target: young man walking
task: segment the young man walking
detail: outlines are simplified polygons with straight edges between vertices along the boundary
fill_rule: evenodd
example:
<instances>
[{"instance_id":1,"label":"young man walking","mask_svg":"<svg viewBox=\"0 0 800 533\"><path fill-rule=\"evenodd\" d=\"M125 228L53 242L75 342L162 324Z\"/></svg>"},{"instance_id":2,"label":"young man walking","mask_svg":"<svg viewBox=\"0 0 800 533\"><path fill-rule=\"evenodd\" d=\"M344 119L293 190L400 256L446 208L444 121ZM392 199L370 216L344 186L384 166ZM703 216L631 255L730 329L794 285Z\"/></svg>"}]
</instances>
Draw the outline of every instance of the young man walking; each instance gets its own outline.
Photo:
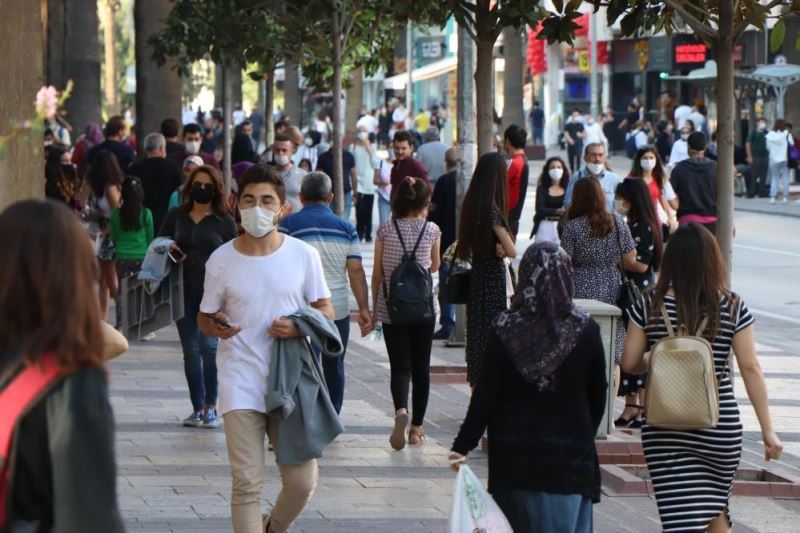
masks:
<instances>
[{"instance_id":1,"label":"young man walking","mask_svg":"<svg viewBox=\"0 0 800 533\"><path fill-rule=\"evenodd\" d=\"M218 349L219 407L223 417L227 447L233 478L231 504L232 519L235 533L263 533L285 532L300 514L314 492L318 475L317 460L313 459L301 464L278 464L283 485L270 515L262 521L260 500L265 477L264 434L268 435L274 446L277 441L277 425L267 417L264 401L274 340L301 336L296 325L286 317L310 304L333 319L333 308L318 252L306 243L276 231L279 220L288 210L283 181L270 166L258 165L247 170L241 179L238 203L245 234L217 248L207 262L204 294L197 319L202 333L223 339Z\"/></svg>"}]
</instances>

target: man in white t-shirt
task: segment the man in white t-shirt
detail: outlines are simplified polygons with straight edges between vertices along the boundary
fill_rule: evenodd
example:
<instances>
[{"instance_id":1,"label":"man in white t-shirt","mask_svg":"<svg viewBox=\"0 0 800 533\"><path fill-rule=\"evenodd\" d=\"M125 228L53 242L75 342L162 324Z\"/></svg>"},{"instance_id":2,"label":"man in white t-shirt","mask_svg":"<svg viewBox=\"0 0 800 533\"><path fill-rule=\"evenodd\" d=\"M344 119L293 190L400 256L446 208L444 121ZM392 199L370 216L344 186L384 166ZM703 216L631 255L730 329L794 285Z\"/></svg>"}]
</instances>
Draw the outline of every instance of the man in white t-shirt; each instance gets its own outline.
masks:
<instances>
[{"instance_id":1,"label":"man in white t-shirt","mask_svg":"<svg viewBox=\"0 0 800 533\"><path fill-rule=\"evenodd\" d=\"M674 114L675 128L679 130L683 128L687 119L692 112L692 108L685 104L683 104L675 109Z\"/></svg>"},{"instance_id":2,"label":"man in white t-shirt","mask_svg":"<svg viewBox=\"0 0 800 533\"><path fill-rule=\"evenodd\" d=\"M231 510L235 533L264 532L285 532L300 514L314 492L318 475L317 460L295 465L278 465L283 486L270 515L262 522L260 500L265 477L264 434L268 435L272 443L276 443L277 425L268 419L264 402L274 340L300 336L296 324L286 317L308 305L317 308L333 319L334 313L319 254L312 246L276 231L279 219L288 212L283 181L270 166L258 165L247 170L241 177L238 204L245 234L219 247L207 261L203 299L197 321L203 334L221 338L217 358L219 385L219 406L224 423L226 441L233 479Z\"/></svg>"}]
</instances>

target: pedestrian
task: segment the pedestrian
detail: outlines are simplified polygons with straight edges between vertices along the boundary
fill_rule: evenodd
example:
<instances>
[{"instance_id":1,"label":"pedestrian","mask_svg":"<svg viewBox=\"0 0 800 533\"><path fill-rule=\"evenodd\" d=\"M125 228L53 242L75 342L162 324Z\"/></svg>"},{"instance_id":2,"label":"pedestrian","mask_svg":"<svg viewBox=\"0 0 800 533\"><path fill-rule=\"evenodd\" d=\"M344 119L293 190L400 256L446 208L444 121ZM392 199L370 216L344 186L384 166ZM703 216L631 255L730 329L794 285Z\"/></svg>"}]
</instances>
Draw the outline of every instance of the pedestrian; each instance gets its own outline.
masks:
<instances>
[{"instance_id":1,"label":"pedestrian","mask_svg":"<svg viewBox=\"0 0 800 533\"><path fill-rule=\"evenodd\" d=\"M344 395L345 379L345 358L350 332L350 311L348 289L352 291L358 306L358 322L362 338L372 330L372 322L369 306L369 295L358 236L352 223L337 216L331 211L329 205L333 198L331 178L321 172L312 172L303 177L300 196L303 206L301 210L282 219L279 230L312 246L319 252L325 278L330 293L335 316L334 321L339 332L344 352L338 357L322 357L322 365L330 398L337 413L341 412Z\"/></svg>"},{"instance_id":2,"label":"pedestrian","mask_svg":"<svg viewBox=\"0 0 800 533\"><path fill-rule=\"evenodd\" d=\"M747 197L752 198L757 196L762 197L768 195L766 185L769 166L769 152L766 139L767 133L767 120L763 117L758 117L756 129L750 132L745 145L747 156L746 160L749 166L749 181L747 184Z\"/></svg>"},{"instance_id":3,"label":"pedestrian","mask_svg":"<svg viewBox=\"0 0 800 533\"><path fill-rule=\"evenodd\" d=\"M394 274L407 252L412 253L417 263L431 273L437 272L440 265L441 231L437 225L426 220L431 194L428 183L418 178L408 177L392 188L397 189L392 200L392 220L380 225L376 235L372 281L374 324L381 323L390 365L390 386L395 412L395 423L390 438L390 444L394 450L402 450L406 444L419 445L425 441L423 425L428 402L430 382L430 360L435 321L435 315L429 319L421 317L420 322L412 324L392 324L387 302L393 283ZM413 384L411 425L406 437L406 429L409 421L408 406L409 380ZM432 293L420 296L429 299L436 312Z\"/></svg>"},{"instance_id":4,"label":"pedestrian","mask_svg":"<svg viewBox=\"0 0 800 533\"><path fill-rule=\"evenodd\" d=\"M311 160L306 158L303 158L298 165L299 168L307 172L311 172L313 169Z\"/></svg>"},{"instance_id":5,"label":"pedestrian","mask_svg":"<svg viewBox=\"0 0 800 533\"><path fill-rule=\"evenodd\" d=\"M586 178L595 178L600 184L606 200L605 204L609 213L613 213L616 187L622 179L615 173L608 169L607 162L607 153L603 144L595 143L586 145L584 152L585 167L570 175L570 179L565 192L564 203L564 207L569 209L572 202L573 190L577 182Z\"/></svg>"},{"instance_id":6,"label":"pedestrian","mask_svg":"<svg viewBox=\"0 0 800 533\"><path fill-rule=\"evenodd\" d=\"M376 170L380 164L376 151L369 138L369 133L363 125L358 131L355 143L351 145L350 150L353 155L355 163L355 168L358 178L356 198L356 229L359 239L364 240L368 243L372 243L372 220L375 190L374 178Z\"/></svg>"},{"instance_id":7,"label":"pedestrian","mask_svg":"<svg viewBox=\"0 0 800 533\"><path fill-rule=\"evenodd\" d=\"M663 242L667 241L671 231L677 230L677 221L675 214L678 204L677 196L669 180L660 156L656 148L650 145L638 149L634 158L631 171L627 177L633 179L642 179L647 188L660 224L662 228L661 233Z\"/></svg>"},{"instance_id":8,"label":"pedestrian","mask_svg":"<svg viewBox=\"0 0 800 533\"><path fill-rule=\"evenodd\" d=\"M220 423L217 407L218 386L216 354L217 350L217 339L200 330L197 317L204 293L205 264L216 249L237 236L236 224L229 214L220 174L214 167L203 165L194 169L183 188L181 205L169 213L158 232L158 237L168 237L174 241L177 253L184 256L183 269L184 317L176 322L184 358L184 369L192 405L192 413L182 422L184 426L193 427L216 428Z\"/></svg>"},{"instance_id":9,"label":"pedestrian","mask_svg":"<svg viewBox=\"0 0 800 533\"><path fill-rule=\"evenodd\" d=\"M89 204L90 208L90 218L96 223L99 233L96 240L96 256L99 264L98 295L101 316L106 319L108 311L109 298L116 299L118 291L114 245L111 239L108 224L112 210L120 207L121 191L121 186L124 180L124 175L113 152L103 150L94 157L87 171L87 182L90 188ZM118 316L114 327L120 327Z\"/></svg>"},{"instance_id":10,"label":"pedestrian","mask_svg":"<svg viewBox=\"0 0 800 533\"><path fill-rule=\"evenodd\" d=\"M86 162L89 166L93 164L95 159L100 152L110 152L114 154L121 170L126 171L135 158L135 153L124 141L126 126L123 116L116 115L111 117L106 124L103 132L105 140L89 149L86 156Z\"/></svg>"},{"instance_id":11,"label":"pedestrian","mask_svg":"<svg viewBox=\"0 0 800 533\"><path fill-rule=\"evenodd\" d=\"M424 133L423 138L423 142L417 150L417 159L423 166L426 169L431 182L435 183L438 178L445 173L445 153L449 147L445 143L441 142L439 130L434 127L429 127Z\"/></svg>"},{"instance_id":12,"label":"pedestrian","mask_svg":"<svg viewBox=\"0 0 800 533\"><path fill-rule=\"evenodd\" d=\"M104 365L101 319L94 295L95 263L86 233L79 220L67 207L55 201L27 200L9 206L0 216L0 234L8 260L0 262L0 307L4 310L0 331L0 392L10 394L4 398L2 424L12 444L4 453L3 469L9 468L13 476L4 478L4 532L44 531L123 533L125 529L117 501L117 472L114 448L115 424L108 394L108 378ZM18 383L13 377L38 366L40 372L54 371L55 382L26 407L18 404L8 388ZM21 410L18 417L11 414Z\"/></svg>"},{"instance_id":13,"label":"pedestrian","mask_svg":"<svg viewBox=\"0 0 800 533\"><path fill-rule=\"evenodd\" d=\"M409 112L406 108L403 101L401 99L397 104L397 105L392 112L392 117L393 125L395 132L403 131L407 129L408 125L406 123L409 117Z\"/></svg>"},{"instance_id":14,"label":"pedestrian","mask_svg":"<svg viewBox=\"0 0 800 533\"><path fill-rule=\"evenodd\" d=\"M659 269L663 252L663 242L661 238L661 224L656 215L648 188L642 179L626 179L618 185L616 193L617 212L626 218L626 222L635 243L636 264L625 266L625 276L634 282L639 289L643 291L651 286L655 280L655 272ZM642 424L641 418L645 410L643 390L647 380L644 374L632 375L622 371L617 395L625 398L625 409L614 422L615 427L639 428ZM628 324L628 311L623 309L623 320Z\"/></svg>"},{"instance_id":15,"label":"pedestrian","mask_svg":"<svg viewBox=\"0 0 800 533\"><path fill-rule=\"evenodd\" d=\"M510 309L501 313L490 326L488 345L491 355L485 359L479 380L473 392L465 419L453 444L449 459L457 471L487 427L489 432L489 491L505 515L514 531L590 533L593 529L592 504L600 501L601 483L594 438L605 410L607 384L604 349L598 324L587 314L577 309L573 301L572 271L569 256L554 243L547 242L529 246L520 263L520 280Z\"/></svg>"},{"instance_id":16,"label":"pedestrian","mask_svg":"<svg viewBox=\"0 0 800 533\"><path fill-rule=\"evenodd\" d=\"M561 158L556 156L548 159L545 163L537 183L535 215L531 238L535 238L535 243L550 242L560 243L559 230L559 224L566 210L564 206L565 192L570 179L570 174L566 164Z\"/></svg>"},{"instance_id":17,"label":"pedestrian","mask_svg":"<svg viewBox=\"0 0 800 533\"><path fill-rule=\"evenodd\" d=\"M120 287L123 279L138 274L150 243L153 239L154 231L154 218L150 209L143 205L144 193L141 181L135 177L128 177L123 183L121 189L121 206L111 212L109 224L111 238L114 244L116 263L117 282ZM122 323L122 297L117 297L115 303L117 325Z\"/></svg>"},{"instance_id":18,"label":"pedestrian","mask_svg":"<svg viewBox=\"0 0 800 533\"><path fill-rule=\"evenodd\" d=\"M203 160L205 165L211 166L220 171L220 165L216 158L213 154L204 152L200 149L203 141L203 131L200 125L193 123L188 123L183 126L183 138L184 150L171 153L167 157L180 166L186 158L192 155L199 155Z\"/></svg>"},{"instance_id":19,"label":"pedestrian","mask_svg":"<svg viewBox=\"0 0 800 533\"><path fill-rule=\"evenodd\" d=\"M47 153L45 164L45 184L44 191L47 198L62 202L78 213L82 211L83 203L81 199L81 181L78 177L75 166L71 161L69 153L59 146L51 146Z\"/></svg>"},{"instance_id":20,"label":"pedestrian","mask_svg":"<svg viewBox=\"0 0 800 533\"><path fill-rule=\"evenodd\" d=\"M333 319L334 313L319 254L312 246L276 231L280 220L289 210L282 178L268 165L259 164L250 168L242 175L238 201L244 233L216 249L206 263L205 290L198 317L201 333L221 339L219 354L220 404L232 477L231 513L235 533L285 532L292 525L314 493L318 477L317 459L311 459L298 464L278 464L282 486L270 514L262 521L261 498L265 477L264 436L275 446L280 426L266 415L267 378L276 339L300 337L297 325L287 317L310 305ZM296 442L297 447L309 447L314 443Z\"/></svg>"},{"instance_id":21,"label":"pedestrian","mask_svg":"<svg viewBox=\"0 0 800 533\"><path fill-rule=\"evenodd\" d=\"M716 230L717 216L716 193L716 164L705 157L706 136L699 132L692 132L687 141L690 158L676 165L671 174L670 180L678 199L677 219L680 225L696 222L702 224L714 234Z\"/></svg>"},{"instance_id":22,"label":"pedestrian","mask_svg":"<svg viewBox=\"0 0 800 533\"><path fill-rule=\"evenodd\" d=\"M292 157L295 153L296 147L292 140L286 133L275 136L271 153L272 157L271 163L274 167L276 172L282 179L286 192L287 201L291 208L291 212L298 212L302 207L299 196L301 187L302 180L306 173L292 162Z\"/></svg>"},{"instance_id":23,"label":"pedestrian","mask_svg":"<svg viewBox=\"0 0 800 533\"><path fill-rule=\"evenodd\" d=\"M235 135L232 145L231 152L231 161L233 165L241 162L248 162L255 163L259 162L259 157L253 148L253 142L250 136L243 132Z\"/></svg>"},{"instance_id":24,"label":"pedestrian","mask_svg":"<svg viewBox=\"0 0 800 533\"><path fill-rule=\"evenodd\" d=\"M541 109L539 101L536 100L532 109L529 114L529 119L531 127L533 144L538 145L544 144L544 134L545 118L543 110Z\"/></svg>"},{"instance_id":25,"label":"pedestrian","mask_svg":"<svg viewBox=\"0 0 800 533\"><path fill-rule=\"evenodd\" d=\"M676 130L681 131L684 127L689 116L692 112L692 108L688 105L684 103L676 108L673 115L675 128Z\"/></svg>"},{"instance_id":26,"label":"pedestrian","mask_svg":"<svg viewBox=\"0 0 800 533\"><path fill-rule=\"evenodd\" d=\"M527 137L527 132L519 126L511 124L504 132L504 149L508 157L508 166L506 175L507 185L508 218L512 239L516 240L519 227L519 223L527 194L529 175L528 161L525 155L525 144Z\"/></svg>"},{"instance_id":27,"label":"pedestrian","mask_svg":"<svg viewBox=\"0 0 800 533\"><path fill-rule=\"evenodd\" d=\"M666 161L670 154L673 142L672 143L671 125L662 119L656 125L654 144L661 161Z\"/></svg>"},{"instance_id":28,"label":"pedestrian","mask_svg":"<svg viewBox=\"0 0 800 533\"><path fill-rule=\"evenodd\" d=\"M576 173L580 166L580 159L583 148L583 140L586 135L581 115L581 111L575 108L565 124L563 132L564 140L567 145L567 150L570 169L571 173Z\"/></svg>"},{"instance_id":29,"label":"pedestrian","mask_svg":"<svg viewBox=\"0 0 800 533\"><path fill-rule=\"evenodd\" d=\"M83 135L76 142L73 149L71 159L72 163L76 166L79 178L83 181L88 164L87 160L88 152L96 145L102 143L104 139L101 127L95 122L90 122L86 127Z\"/></svg>"},{"instance_id":30,"label":"pedestrian","mask_svg":"<svg viewBox=\"0 0 800 533\"><path fill-rule=\"evenodd\" d=\"M459 160L457 147L451 147L445 153L445 167L447 171L435 183L431 200L431 207L428 220L435 223L442 231L440 251L442 255L439 271L439 286L448 276L450 269L450 264L443 259L445 252L456 240L456 206L458 167ZM433 340L439 340L448 339L455 326L455 305L444 301L441 289L438 298L440 309L440 329L434 333Z\"/></svg>"},{"instance_id":31,"label":"pedestrian","mask_svg":"<svg viewBox=\"0 0 800 533\"><path fill-rule=\"evenodd\" d=\"M319 154L318 146L320 145L321 136L319 132L312 130L308 130L305 134L302 144L297 149L301 163L303 159L307 159L310 164L309 169L305 169L309 172L315 168ZM299 163L298 166L302 166Z\"/></svg>"},{"instance_id":32,"label":"pedestrian","mask_svg":"<svg viewBox=\"0 0 800 533\"><path fill-rule=\"evenodd\" d=\"M584 130L586 135L583 140L585 145L592 143L602 143L608 152L608 139L603 130L602 124L596 121L594 116L588 114L585 118Z\"/></svg>"},{"instance_id":33,"label":"pedestrian","mask_svg":"<svg viewBox=\"0 0 800 533\"><path fill-rule=\"evenodd\" d=\"M184 161L181 172L181 185L171 193L168 208L168 212L172 211L182 203L182 192L186 183L188 180L194 169L204 164L202 158L197 155L187 157ZM154 227L160 228L162 226L159 225ZM237 167L234 164L234 169ZM234 171L234 178L235 176L235 169Z\"/></svg>"},{"instance_id":34,"label":"pedestrian","mask_svg":"<svg viewBox=\"0 0 800 533\"><path fill-rule=\"evenodd\" d=\"M646 125L644 121L639 120L634 123L633 127L626 137L626 151L630 154L627 156L631 158L630 151L634 154L638 150L650 144ZM630 144L633 150L627 149Z\"/></svg>"},{"instance_id":35,"label":"pedestrian","mask_svg":"<svg viewBox=\"0 0 800 533\"><path fill-rule=\"evenodd\" d=\"M343 149L342 152L342 182L344 195L343 198L344 211L342 217L346 220L350 220L350 215L353 204L353 193L358 194L358 174L356 168L355 158L351 152ZM332 144L327 151L319 155L315 171L322 171L333 179L334 173L334 155Z\"/></svg>"},{"instance_id":36,"label":"pedestrian","mask_svg":"<svg viewBox=\"0 0 800 533\"><path fill-rule=\"evenodd\" d=\"M668 332L662 313L667 312L672 332L683 326L690 332L699 331L705 319L706 326L700 333L711 345L713 350L715 379L719 401L719 422L714 428L683 431L651 427L645 421L641 435L644 455L651 478L663 530L688 532L729 531L732 525L729 500L742 451L742 425L731 379L730 357L732 350L747 393L761 428L766 460L779 460L783 446L773 428L769 412L766 385L755 349L753 317L742 299L728 289L725 263L713 235L698 223L681 226L671 238L664 255L657 283L631 310L623 362L624 371L635 374L645 371L644 354Z\"/></svg>"},{"instance_id":37,"label":"pedestrian","mask_svg":"<svg viewBox=\"0 0 800 533\"><path fill-rule=\"evenodd\" d=\"M429 174L426 168L418 160L413 158L413 151L414 141L411 135L408 131L398 131L394 136L393 145L394 159L392 163L391 176L392 194L396 193L398 189L397 185L407 177L411 177L421 179L430 184Z\"/></svg>"},{"instance_id":38,"label":"pedestrian","mask_svg":"<svg viewBox=\"0 0 800 533\"><path fill-rule=\"evenodd\" d=\"M512 259L516 256L516 250L507 221L506 164L502 155L494 152L482 155L479 159L463 201L458 229L457 259L470 262L472 267L468 302L466 306L466 329L467 341L465 350L468 381L473 388L477 382L486 350L491 323L497 315L507 309L507 266L504 260L507 256Z\"/></svg>"},{"instance_id":39,"label":"pedestrian","mask_svg":"<svg viewBox=\"0 0 800 533\"><path fill-rule=\"evenodd\" d=\"M373 183L376 185L376 192L378 201L379 223L382 225L391 218L391 192L392 188L391 181L391 173L393 166L391 156L387 159L380 159L378 169L376 170Z\"/></svg>"},{"instance_id":40,"label":"pedestrian","mask_svg":"<svg viewBox=\"0 0 800 533\"><path fill-rule=\"evenodd\" d=\"M636 247L628 227L623 218L617 214L613 214L605 206L604 195L598 180L588 178L580 180L575 184L574 199L567 212L567 222L561 237L561 245L571 258L574 273L575 297L582 299L594 299L610 305L617 305L622 291L622 277L618 266L621 262L623 268L632 269L636 267ZM625 333L624 324L619 320L614 335L613 359L616 365L620 364ZM615 381L615 390L619 387Z\"/></svg>"},{"instance_id":41,"label":"pedestrian","mask_svg":"<svg viewBox=\"0 0 800 533\"><path fill-rule=\"evenodd\" d=\"M172 195L180 186L183 181L180 168L175 162L167 158L166 141L163 135L159 133L152 133L145 136L144 143L146 157L132 164L127 173L139 177L141 185L144 191L144 206L152 212L153 216L154 227L159 228L163 222L169 209L169 202Z\"/></svg>"},{"instance_id":42,"label":"pedestrian","mask_svg":"<svg viewBox=\"0 0 800 533\"><path fill-rule=\"evenodd\" d=\"M392 115L387 110L386 106L381 106L378 115L378 145L383 148L388 146L390 138L389 132L392 128Z\"/></svg>"},{"instance_id":43,"label":"pedestrian","mask_svg":"<svg viewBox=\"0 0 800 533\"><path fill-rule=\"evenodd\" d=\"M160 129L161 134L164 136L166 145L166 154L169 155L178 152L185 152L185 147L182 143L178 142L178 136L180 128L180 125L176 119L172 118L166 118L161 122Z\"/></svg>"},{"instance_id":44,"label":"pedestrian","mask_svg":"<svg viewBox=\"0 0 800 533\"><path fill-rule=\"evenodd\" d=\"M770 187L770 203L775 204L778 193L779 184L782 184L782 203L787 203L789 194L789 182L790 172L788 164L788 150L789 146L794 146L794 138L787 129L783 119L777 119L774 124L772 130L766 136L766 144L769 155L769 162L771 178Z\"/></svg>"},{"instance_id":45,"label":"pedestrian","mask_svg":"<svg viewBox=\"0 0 800 533\"><path fill-rule=\"evenodd\" d=\"M671 170L675 168L677 164L689 158L688 139L690 135L694 132L694 128L692 122L685 119L683 127L680 128L680 137L674 141L669 157L668 165Z\"/></svg>"}]
</instances>

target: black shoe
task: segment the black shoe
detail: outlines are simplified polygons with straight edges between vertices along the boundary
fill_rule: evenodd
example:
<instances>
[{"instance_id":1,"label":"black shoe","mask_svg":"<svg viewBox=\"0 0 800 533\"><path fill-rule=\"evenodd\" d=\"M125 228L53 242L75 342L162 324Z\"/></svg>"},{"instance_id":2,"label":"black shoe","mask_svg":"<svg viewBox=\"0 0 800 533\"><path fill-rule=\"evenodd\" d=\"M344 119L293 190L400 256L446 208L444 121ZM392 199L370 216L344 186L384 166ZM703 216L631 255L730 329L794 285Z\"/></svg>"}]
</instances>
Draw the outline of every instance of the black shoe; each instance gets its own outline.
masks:
<instances>
[{"instance_id":1,"label":"black shoe","mask_svg":"<svg viewBox=\"0 0 800 533\"><path fill-rule=\"evenodd\" d=\"M638 420L638 416L642 409L640 406L633 404L626 404L626 407L633 407L637 408L637 414L633 418L627 419L622 416L618 417L614 422L614 426L617 428L632 428L641 427L641 421Z\"/></svg>"},{"instance_id":2,"label":"black shoe","mask_svg":"<svg viewBox=\"0 0 800 533\"><path fill-rule=\"evenodd\" d=\"M447 340L450 336L450 332L442 328L438 330L438 331L434 333L433 338L435 340Z\"/></svg>"}]
</instances>

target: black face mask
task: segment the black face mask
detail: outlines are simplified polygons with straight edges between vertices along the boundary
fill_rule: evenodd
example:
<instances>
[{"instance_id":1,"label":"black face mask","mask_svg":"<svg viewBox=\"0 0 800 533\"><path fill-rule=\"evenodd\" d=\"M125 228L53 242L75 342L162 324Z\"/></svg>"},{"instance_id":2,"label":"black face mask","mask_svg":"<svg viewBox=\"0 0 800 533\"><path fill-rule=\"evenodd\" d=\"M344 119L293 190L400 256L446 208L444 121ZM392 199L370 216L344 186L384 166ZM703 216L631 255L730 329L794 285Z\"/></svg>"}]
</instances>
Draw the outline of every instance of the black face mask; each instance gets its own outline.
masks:
<instances>
[{"instance_id":1,"label":"black face mask","mask_svg":"<svg viewBox=\"0 0 800 533\"><path fill-rule=\"evenodd\" d=\"M208 204L214 199L215 195L215 191L212 185L208 184L194 183L192 185L192 199L199 204Z\"/></svg>"}]
</instances>

